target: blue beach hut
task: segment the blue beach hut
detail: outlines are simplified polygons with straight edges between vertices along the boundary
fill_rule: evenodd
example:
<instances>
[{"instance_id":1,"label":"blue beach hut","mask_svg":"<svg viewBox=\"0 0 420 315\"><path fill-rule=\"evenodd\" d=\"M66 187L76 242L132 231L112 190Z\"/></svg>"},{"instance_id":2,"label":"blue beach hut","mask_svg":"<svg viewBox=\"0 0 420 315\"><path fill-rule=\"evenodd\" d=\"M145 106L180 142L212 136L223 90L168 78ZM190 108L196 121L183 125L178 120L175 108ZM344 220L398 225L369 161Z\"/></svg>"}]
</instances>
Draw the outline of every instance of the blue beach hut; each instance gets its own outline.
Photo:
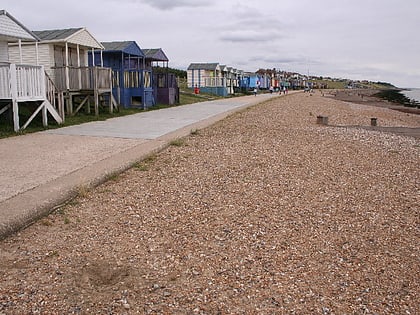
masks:
<instances>
[{"instance_id":1,"label":"blue beach hut","mask_svg":"<svg viewBox=\"0 0 420 315\"><path fill-rule=\"evenodd\" d=\"M155 48L151 49L143 49L145 57L145 65L147 70L153 71L153 76L152 83L154 98L157 104L162 104L173 105L179 102L179 89L177 79L174 73L169 73L168 67L169 59L161 48Z\"/></svg>"},{"instance_id":2,"label":"blue beach hut","mask_svg":"<svg viewBox=\"0 0 420 315\"><path fill-rule=\"evenodd\" d=\"M150 107L155 104L152 85L152 74L151 69L146 69L145 64L145 56L142 50L135 41L119 41L115 42L101 42L105 49L101 52L94 52L95 56L94 60L95 64L100 64L102 58L103 66L112 68L112 89L113 95L117 102L125 108L137 107L145 109Z\"/></svg>"}]
</instances>

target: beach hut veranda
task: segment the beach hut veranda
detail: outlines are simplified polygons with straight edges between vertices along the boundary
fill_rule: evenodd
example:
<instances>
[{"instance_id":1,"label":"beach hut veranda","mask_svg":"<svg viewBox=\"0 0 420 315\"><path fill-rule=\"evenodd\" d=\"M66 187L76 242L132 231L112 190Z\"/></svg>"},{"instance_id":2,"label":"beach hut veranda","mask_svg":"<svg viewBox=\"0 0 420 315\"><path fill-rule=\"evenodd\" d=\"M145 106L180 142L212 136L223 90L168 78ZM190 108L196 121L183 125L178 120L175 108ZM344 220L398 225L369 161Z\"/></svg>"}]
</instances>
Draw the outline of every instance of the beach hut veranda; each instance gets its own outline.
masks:
<instances>
[{"instance_id":1,"label":"beach hut veranda","mask_svg":"<svg viewBox=\"0 0 420 315\"><path fill-rule=\"evenodd\" d=\"M22 44L22 49L26 56L23 60L25 64L34 64L37 62L44 67L47 74L52 80L59 91L64 94L67 113L71 115L75 114L84 106L89 113L92 103L94 106L95 114L99 115L99 106L109 107L110 113L118 106L112 96L111 69L101 65L89 66L88 53L96 50L100 51L104 48L91 34L86 28L82 27L77 28L59 29L36 31L33 32L40 40L39 44L27 43ZM9 48L11 52L10 57L14 59L18 58L18 49L17 45L13 45ZM35 56L38 56L37 61Z\"/></svg>"},{"instance_id":2,"label":"beach hut veranda","mask_svg":"<svg viewBox=\"0 0 420 315\"><path fill-rule=\"evenodd\" d=\"M155 105L155 99L153 94L152 79L152 73L151 69L146 69L145 55L143 51L135 41L116 41L112 42L102 42L104 49L103 51L94 51L93 58L89 58L90 65L94 65L103 63L104 66L112 69L112 87L113 95L117 102L125 108L130 108L134 107L143 108L148 108Z\"/></svg>"},{"instance_id":3,"label":"beach hut veranda","mask_svg":"<svg viewBox=\"0 0 420 315\"><path fill-rule=\"evenodd\" d=\"M39 39L37 35L30 31L20 22L5 10L0 10L0 115L6 116L11 119L5 119L7 124L8 120L13 121L13 127L16 132L27 127L40 112L42 116L42 122L44 126L48 126L48 119L49 115L59 123L63 123L64 115L62 104L59 99L57 100L57 92L54 85L45 72L44 68L39 62L38 45ZM30 116L25 123L21 125L19 111L24 108L29 112ZM34 53L28 53L22 49L22 45L28 43L35 47ZM32 63L26 63L26 56L35 62ZM10 45L15 45L15 49L11 52Z\"/></svg>"},{"instance_id":4,"label":"beach hut veranda","mask_svg":"<svg viewBox=\"0 0 420 315\"><path fill-rule=\"evenodd\" d=\"M179 89L177 79L174 73L169 73L168 68L169 60L167 56L161 48L154 48L152 49L142 49L145 55L146 61L146 69L153 71L152 81L153 91L155 98L157 104L161 104L172 105L179 103Z\"/></svg>"},{"instance_id":5,"label":"beach hut veranda","mask_svg":"<svg viewBox=\"0 0 420 315\"><path fill-rule=\"evenodd\" d=\"M193 89L198 88L201 92L218 95L224 97L228 95L227 81L224 76L223 78L222 69L218 63L191 63L187 69L187 87Z\"/></svg>"}]
</instances>

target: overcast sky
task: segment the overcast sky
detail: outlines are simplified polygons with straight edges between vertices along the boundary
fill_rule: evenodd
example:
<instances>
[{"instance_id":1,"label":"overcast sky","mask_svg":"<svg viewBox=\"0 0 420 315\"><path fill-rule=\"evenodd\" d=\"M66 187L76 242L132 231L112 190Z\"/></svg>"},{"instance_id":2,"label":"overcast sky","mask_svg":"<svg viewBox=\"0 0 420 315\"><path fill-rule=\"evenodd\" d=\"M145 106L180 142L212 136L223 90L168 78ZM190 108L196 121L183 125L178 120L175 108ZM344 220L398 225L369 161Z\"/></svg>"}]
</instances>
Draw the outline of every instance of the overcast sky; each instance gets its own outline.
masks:
<instances>
[{"instance_id":1,"label":"overcast sky","mask_svg":"<svg viewBox=\"0 0 420 315\"><path fill-rule=\"evenodd\" d=\"M134 40L142 48L162 48L170 60L169 66L185 70L191 62L216 62L247 71L255 71L261 68L278 69L320 76L389 82L401 87L420 87L420 0L267 0L83 0L64 1L60 0L2 0L0 9L4 9L31 30L60 29L74 27L86 27L98 41L111 41Z\"/></svg>"}]
</instances>

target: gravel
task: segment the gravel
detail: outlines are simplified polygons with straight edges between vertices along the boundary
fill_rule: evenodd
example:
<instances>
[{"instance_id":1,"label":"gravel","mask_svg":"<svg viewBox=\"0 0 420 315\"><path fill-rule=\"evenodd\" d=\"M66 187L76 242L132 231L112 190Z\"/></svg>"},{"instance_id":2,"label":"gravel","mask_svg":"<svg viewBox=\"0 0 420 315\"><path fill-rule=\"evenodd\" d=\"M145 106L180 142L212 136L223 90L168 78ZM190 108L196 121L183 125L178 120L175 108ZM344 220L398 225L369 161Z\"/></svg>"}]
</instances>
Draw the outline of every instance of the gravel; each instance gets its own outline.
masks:
<instances>
[{"instance_id":1,"label":"gravel","mask_svg":"<svg viewBox=\"0 0 420 315\"><path fill-rule=\"evenodd\" d=\"M208 128L197 131L95 189L80 192L80 196L24 230L0 242L0 314L358 314L419 314L419 214L420 210L419 177L420 141L415 138L359 128L370 124L370 117L377 117L380 126L420 127L420 117L387 109L347 103L315 94L301 93L275 99L235 114ZM316 125L316 115L328 116L330 126Z\"/></svg>"}]
</instances>

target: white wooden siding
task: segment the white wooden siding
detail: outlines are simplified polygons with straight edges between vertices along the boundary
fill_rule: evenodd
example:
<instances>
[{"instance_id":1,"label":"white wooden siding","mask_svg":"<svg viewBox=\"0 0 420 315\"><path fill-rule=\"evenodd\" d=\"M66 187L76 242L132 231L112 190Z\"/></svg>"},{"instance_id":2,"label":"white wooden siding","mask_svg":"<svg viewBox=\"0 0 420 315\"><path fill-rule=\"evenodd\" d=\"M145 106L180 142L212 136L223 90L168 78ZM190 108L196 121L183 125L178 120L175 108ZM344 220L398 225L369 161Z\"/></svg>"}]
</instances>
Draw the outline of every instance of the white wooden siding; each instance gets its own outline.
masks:
<instances>
[{"instance_id":1,"label":"white wooden siding","mask_svg":"<svg viewBox=\"0 0 420 315\"><path fill-rule=\"evenodd\" d=\"M8 16L4 14L0 14L0 35L16 39L24 39L35 40L35 38L23 28L12 19Z\"/></svg>"},{"instance_id":2,"label":"white wooden siding","mask_svg":"<svg viewBox=\"0 0 420 315\"><path fill-rule=\"evenodd\" d=\"M46 71L55 65L51 57L51 52L50 46L52 45L46 44L38 44L38 65L43 65ZM22 44L21 49L22 47L22 63L29 65L37 65L36 48L35 44ZM12 63L21 64L20 60L19 47L14 44L9 46L9 54L10 62Z\"/></svg>"},{"instance_id":3,"label":"white wooden siding","mask_svg":"<svg viewBox=\"0 0 420 315\"><path fill-rule=\"evenodd\" d=\"M8 63L9 61L8 47L8 43L6 42L1 42L0 40L0 63Z\"/></svg>"},{"instance_id":4,"label":"white wooden siding","mask_svg":"<svg viewBox=\"0 0 420 315\"><path fill-rule=\"evenodd\" d=\"M97 49L101 49L102 47L100 43L85 29L84 29L80 31L79 31L69 38L68 42L74 44L78 44L81 46L93 48Z\"/></svg>"}]
</instances>

